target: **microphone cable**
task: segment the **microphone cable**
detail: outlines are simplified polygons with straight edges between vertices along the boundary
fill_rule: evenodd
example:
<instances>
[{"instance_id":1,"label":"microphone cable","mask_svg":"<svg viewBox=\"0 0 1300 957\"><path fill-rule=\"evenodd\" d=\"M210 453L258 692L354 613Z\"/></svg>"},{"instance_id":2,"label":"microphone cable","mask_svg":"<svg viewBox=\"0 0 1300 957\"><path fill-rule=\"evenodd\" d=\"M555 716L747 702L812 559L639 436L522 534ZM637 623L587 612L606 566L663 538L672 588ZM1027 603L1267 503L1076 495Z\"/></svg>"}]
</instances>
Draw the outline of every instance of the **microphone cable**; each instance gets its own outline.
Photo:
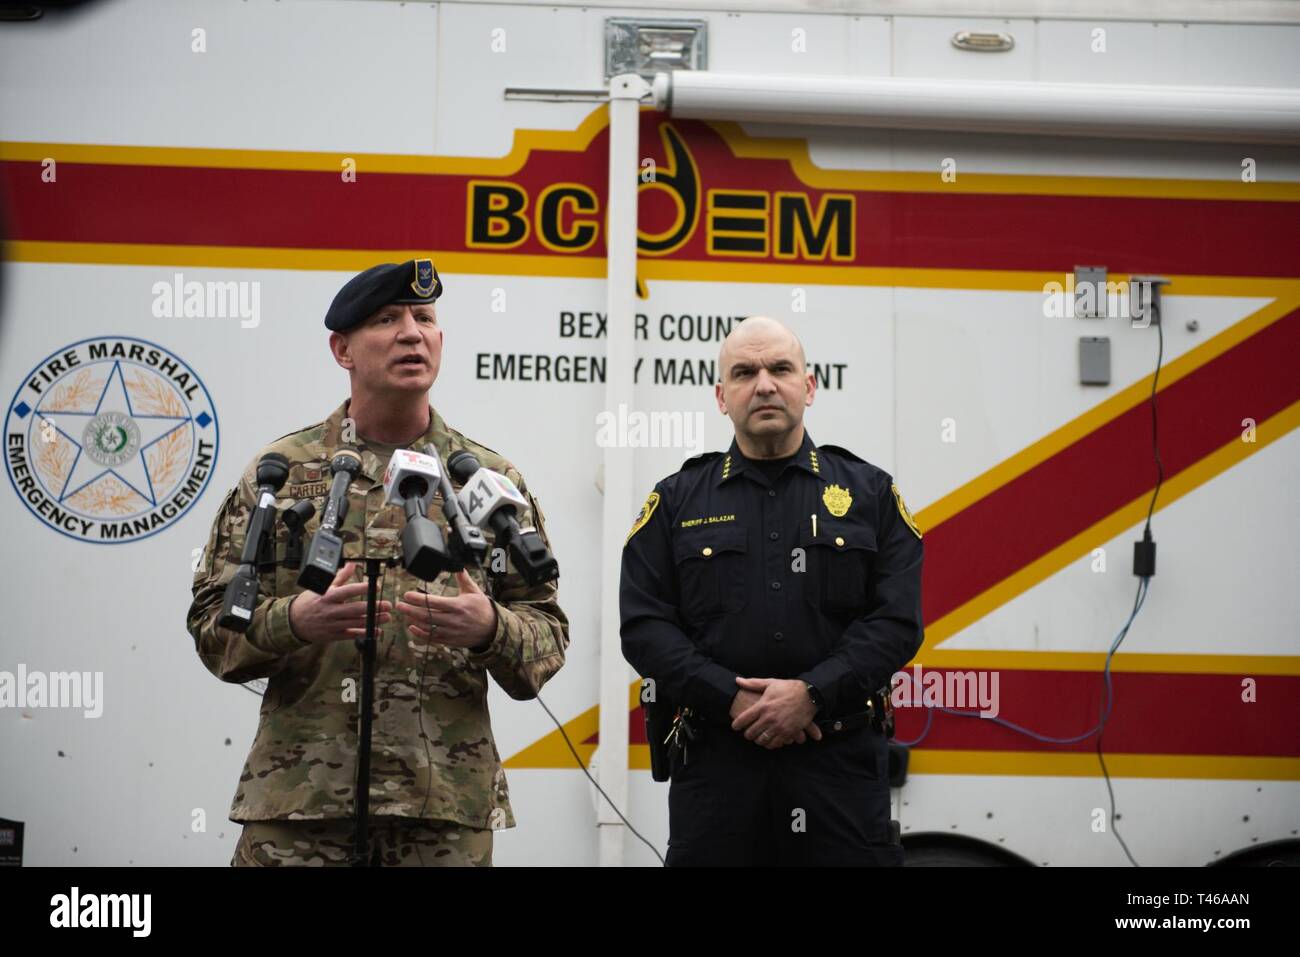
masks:
<instances>
[{"instance_id":1,"label":"microphone cable","mask_svg":"<svg viewBox=\"0 0 1300 957\"><path fill-rule=\"evenodd\" d=\"M563 726L542 699L539 691L536 696L537 701L557 728L579 768L634 836L649 848L662 865L666 865L665 860L654 845L637 830L594 778L574 747ZM426 612L430 631L429 652L425 657L421 673L420 690L417 702L421 732L426 754L426 760L429 764L429 783L419 817L423 818L432 786L432 761L428 743L428 736L424 728L424 714L422 701L428 664L432 656L432 645L437 644L433 638L437 627L432 618L432 610L426 601ZM422 593L428 598L427 583L422 583ZM444 585L443 594L447 591Z\"/></svg>"},{"instance_id":2,"label":"microphone cable","mask_svg":"<svg viewBox=\"0 0 1300 957\"><path fill-rule=\"evenodd\" d=\"M646 845L660 862L661 866L666 866L666 862L655 846L642 835L635 828L594 778L578 754L562 725L542 699L539 691L536 697L538 702L560 732L564 741L578 766L583 772L591 783L636 838Z\"/></svg>"}]
</instances>

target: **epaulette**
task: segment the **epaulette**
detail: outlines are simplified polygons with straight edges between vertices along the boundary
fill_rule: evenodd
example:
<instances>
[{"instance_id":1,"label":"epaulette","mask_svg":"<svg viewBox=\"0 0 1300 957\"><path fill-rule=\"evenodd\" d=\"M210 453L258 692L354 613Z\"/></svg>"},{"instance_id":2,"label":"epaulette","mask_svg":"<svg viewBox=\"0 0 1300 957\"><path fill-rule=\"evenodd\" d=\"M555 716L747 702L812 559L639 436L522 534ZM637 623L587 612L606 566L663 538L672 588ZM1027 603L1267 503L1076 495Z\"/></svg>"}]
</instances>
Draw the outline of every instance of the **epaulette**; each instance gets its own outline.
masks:
<instances>
[{"instance_id":1,"label":"epaulette","mask_svg":"<svg viewBox=\"0 0 1300 957\"><path fill-rule=\"evenodd\" d=\"M819 449L833 452L852 461L864 464L870 464L855 454L839 446L828 444L818 446Z\"/></svg>"},{"instance_id":2,"label":"epaulette","mask_svg":"<svg viewBox=\"0 0 1300 957\"><path fill-rule=\"evenodd\" d=\"M461 441L462 445L469 446L474 446L499 458L504 459L505 457L500 453L476 440L469 437L455 429L448 427L447 430L449 436L455 436Z\"/></svg>"},{"instance_id":3,"label":"epaulette","mask_svg":"<svg viewBox=\"0 0 1300 957\"><path fill-rule=\"evenodd\" d=\"M685 471L689 468L695 468L722 456L724 454L719 451L708 451L691 457L684 461L681 467L681 471Z\"/></svg>"},{"instance_id":4,"label":"epaulette","mask_svg":"<svg viewBox=\"0 0 1300 957\"><path fill-rule=\"evenodd\" d=\"M478 459L481 466L504 473L514 470L517 474L518 471L514 464L499 452L456 430L448 427L447 434L450 441L449 446L449 451L457 446L471 453Z\"/></svg>"},{"instance_id":5,"label":"epaulette","mask_svg":"<svg viewBox=\"0 0 1300 957\"><path fill-rule=\"evenodd\" d=\"M318 422L290 432L283 435L274 440L271 445L284 439L318 428L323 428L325 424L325 419Z\"/></svg>"},{"instance_id":6,"label":"epaulette","mask_svg":"<svg viewBox=\"0 0 1300 957\"><path fill-rule=\"evenodd\" d=\"M841 447L833 445L821 445L820 449L855 464L865 466L866 476L873 482L881 482L892 483L892 477L884 470L872 463Z\"/></svg>"}]
</instances>

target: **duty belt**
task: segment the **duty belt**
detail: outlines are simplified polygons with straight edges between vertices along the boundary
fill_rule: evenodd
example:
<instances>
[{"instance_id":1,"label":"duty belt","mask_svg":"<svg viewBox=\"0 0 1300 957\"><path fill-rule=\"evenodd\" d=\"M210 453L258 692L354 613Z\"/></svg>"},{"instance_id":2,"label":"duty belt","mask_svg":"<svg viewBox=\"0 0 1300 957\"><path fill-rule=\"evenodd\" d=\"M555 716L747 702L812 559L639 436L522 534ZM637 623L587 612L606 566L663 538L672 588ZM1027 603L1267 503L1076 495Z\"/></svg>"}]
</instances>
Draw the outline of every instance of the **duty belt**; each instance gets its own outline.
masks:
<instances>
[{"instance_id":1,"label":"duty belt","mask_svg":"<svg viewBox=\"0 0 1300 957\"><path fill-rule=\"evenodd\" d=\"M827 735L849 732L868 726L889 738L894 736L894 714L888 686L875 693L867 702L865 710L848 714L816 719L814 723ZM689 707L682 707L675 712L669 744L676 740L684 744L694 738L694 730L702 726L723 727L730 729L732 721L730 717L711 719Z\"/></svg>"},{"instance_id":2,"label":"duty belt","mask_svg":"<svg viewBox=\"0 0 1300 957\"><path fill-rule=\"evenodd\" d=\"M867 702L866 710L841 717L820 719L815 722L824 733L831 734L856 730L869 725L878 733L882 734L887 738L893 738L895 730L893 709L888 686L875 693Z\"/></svg>"},{"instance_id":3,"label":"duty belt","mask_svg":"<svg viewBox=\"0 0 1300 957\"><path fill-rule=\"evenodd\" d=\"M731 729L731 718L715 719L699 713L689 706L669 706L647 702L645 706L646 729L651 758L652 775L655 781L668 781L673 770L688 763L690 746L705 726ZM868 727L892 739L894 732L894 720L888 685L876 693L867 701L865 710L851 714L821 719L815 722L826 737Z\"/></svg>"}]
</instances>

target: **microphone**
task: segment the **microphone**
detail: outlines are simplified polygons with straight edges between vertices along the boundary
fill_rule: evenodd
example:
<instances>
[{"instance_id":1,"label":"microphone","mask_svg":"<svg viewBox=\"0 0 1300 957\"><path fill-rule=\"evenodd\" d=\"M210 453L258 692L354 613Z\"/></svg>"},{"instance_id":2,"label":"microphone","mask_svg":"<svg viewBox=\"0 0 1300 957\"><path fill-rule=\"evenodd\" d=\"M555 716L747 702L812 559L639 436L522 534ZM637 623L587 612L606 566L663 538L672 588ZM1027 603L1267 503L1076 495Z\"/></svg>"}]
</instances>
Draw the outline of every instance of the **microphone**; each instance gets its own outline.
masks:
<instances>
[{"instance_id":1,"label":"microphone","mask_svg":"<svg viewBox=\"0 0 1300 957\"><path fill-rule=\"evenodd\" d=\"M443 496L443 512L453 530L454 542L458 545L456 559L463 565L466 560L481 565L488 553L488 544L480 528L465 517L456 494L445 471L440 469L439 476L439 486ZM437 459L438 454L436 448L430 443L425 444L425 453Z\"/></svg>"},{"instance_id":2,"label":"microphone","mask_svg":"<svg viewBox=\"0 0 1300 957\"><path fill-rule=\"evenodd\" d=\"M407 522L401 536L403 567L421 580L432 581L442 572L453 567L454 562L440 528L426 513L443 472L438 458L399 448L395 451L385 471L383 483L386 504L403 504Z\"/></svg>"},{"instance_id":3,"label":"microphone","mask_svg":"<svg viewBox=\"0 0 1300 957\"><path fill-rule=\"evenodd\" d=\"M241 556L241 562L233 579L227 584L218 625L242 633L249 628L258 597L259 583L256 564L273 530L276 519L275 496L287 479L289 468L287 457L276 453L267 453L256 466L257 502L250 516Z\"/></svg>"},{"instance_id":4,"label":"microphone","mask_svg":"<svg viewBox=\"0 0 1300 957\"><path fill-rule=\"evenodd\" d=\"M319 526L313 538L298 579L298 585L323 595L327 592L339 568L342 555L342 540L337 531L348 513L348 491L351 483L361 468L361 457L355 449L343 448L336 452L330 463L332 482Z\"/></svg>"},{"instance_id":5,"label":"microphone","mask_svg":"<svg viewBox=\"0 0 1300 957\"><path fill-rule=\"evenodd\" d=\"M471 521L480 528L489 528L495 533L497 541L505 545L516 567L530 586L559 578L558 563L535 528L520 528L517 518L519 510L528 508L527 500L506 476L482 466L472 453L462 450L449 457L448 468L462 485L460 500Z\"/></svg>"},{"instance_id":6,"label":"microphone","mask_svg":"<svg viewBox=\"0 0 1300 957\"><path fill-rule=\"evenodd\" d=\"M306 524L315 514L315 506L310 500L304 499L281 511L280 518L289 530L284 559L284 566L291 569L300 569L302 558L302 540Z\"/></svg>"}]
</instances>

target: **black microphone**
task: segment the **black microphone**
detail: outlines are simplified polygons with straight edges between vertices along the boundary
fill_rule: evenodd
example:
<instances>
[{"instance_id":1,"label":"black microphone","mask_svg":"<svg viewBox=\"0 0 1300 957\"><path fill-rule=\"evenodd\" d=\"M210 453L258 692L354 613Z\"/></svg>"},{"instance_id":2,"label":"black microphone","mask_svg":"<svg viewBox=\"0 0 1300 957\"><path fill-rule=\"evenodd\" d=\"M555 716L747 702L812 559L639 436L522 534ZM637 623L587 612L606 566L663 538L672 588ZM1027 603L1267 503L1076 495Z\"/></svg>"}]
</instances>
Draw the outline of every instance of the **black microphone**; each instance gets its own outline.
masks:
<instances>
[{"instance_id":1,"label":"black microphone","mask_svg":"<svg viewBox=\"0 0 1300 957\"><path fill-rule=\"evenodd\" d=\"M462 450L449 457L448 469L461 484L460 501L471 521L481 528L489 528L495 533L497 542L505 545L516 567L530 585L550 581L559 577L558 563L535 528L520 528L517 518L518 510L528 508L527 500L506 476L482 466L472 453Z\"/></svg>"},{"instance_id":2,"label":"black microphone","mask_svg":"<svg viewBox=\"0 0 1300 957\"><path fill-rule=\"evenodd\" d=\"M330 463L332 482L320 523L311 543L298 579L298 585L322 595L326 593L338 571L341 561L343 544L338 531L348 512L348 491L351 483L361 469L361 457L355 449L343 448L336 452Z\"/></svg>"},{"instance_id":3,"label":"black microphone","mask_svg":"<svg viewBox=\"0 0 1300 957\"><path fill-rule=\"evenodd\" d=\"M227 584L218 625L242 633L249 628L258 597L259 587L257 563L273 532L276 518L275 495L287 480L289 465L286 456L270 452L259 461L256 470L257 502L250 516L241 556L241 562L233 579Z\"/></svg>"},{"instance_id":4,"label":"black microphone","mask_svg":"<svg viewBox=\"0 0 1300 957\"><path fill-rule=\"evenodd\" d=\"M488 543L477 524L466 518L456 494L447 475L447 469L439 469L439 486L443 496L443 513L452 529L454 542L457 547L456 557L461 563L470 562L481 565L488 553ZM426 454L438 459L437 449L430 443L426 443L424 449Z\"/></svg>"},{"instance_id":5,"label":"black microphone","mask_svg":"<svg viewBox=\"0 0 1300 957\"><path fill-rule=\"evenodd\" d=\"M407 521L401 536L403 567L422 581L433 581L441 572L458 568L448 549L441 530L437 523L427 517L427 509L433 498L442 470L439 459L405 449L397 449L386 467L383 484L386 504L402 504Z\"/></svg>"},{"instance_id":6,"label":"black microphone","mask_svg":"<svg viewBox=\"0 0 1300 957\"><path fill-rule=\"evenodd\" d=\"M299 569L302 561L302 540L305 530L305 524L315 515L315 506L310 500L304 499L281 511L280 518L289 530L283 565L291 569Z\"/></svg>"}]
</instances>

